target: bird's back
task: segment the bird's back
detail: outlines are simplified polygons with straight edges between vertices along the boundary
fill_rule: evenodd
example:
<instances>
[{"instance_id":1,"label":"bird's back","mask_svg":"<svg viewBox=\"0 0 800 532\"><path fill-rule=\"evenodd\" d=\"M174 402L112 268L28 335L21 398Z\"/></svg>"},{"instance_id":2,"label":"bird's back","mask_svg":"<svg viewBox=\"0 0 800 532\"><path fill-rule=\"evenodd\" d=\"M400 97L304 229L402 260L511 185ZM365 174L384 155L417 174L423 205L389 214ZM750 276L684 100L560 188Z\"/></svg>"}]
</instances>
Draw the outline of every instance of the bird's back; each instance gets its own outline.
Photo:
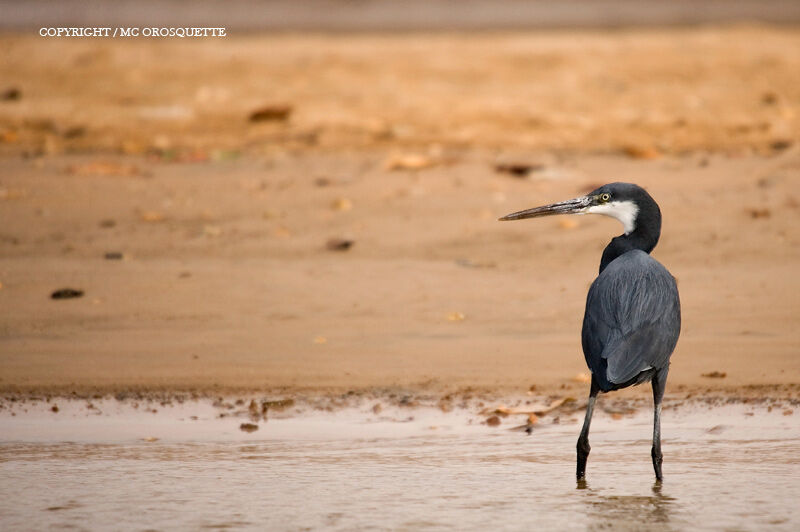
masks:
<instances>
[{"instance_id":1,"label":"bird's back","mask_svg":"<svg viewBox=\"0 0 800 532\"><path fill-rule=\"evenodd\" d=\"M582 342L586 361L602 390L608 391L647 381L654 372L667 366L678 339L681 321L679 296L674 278L661 264L643 251L633 250L620 255L603 270L593 283L588 293L582 333Z\"/></svg>"}]
</instances>

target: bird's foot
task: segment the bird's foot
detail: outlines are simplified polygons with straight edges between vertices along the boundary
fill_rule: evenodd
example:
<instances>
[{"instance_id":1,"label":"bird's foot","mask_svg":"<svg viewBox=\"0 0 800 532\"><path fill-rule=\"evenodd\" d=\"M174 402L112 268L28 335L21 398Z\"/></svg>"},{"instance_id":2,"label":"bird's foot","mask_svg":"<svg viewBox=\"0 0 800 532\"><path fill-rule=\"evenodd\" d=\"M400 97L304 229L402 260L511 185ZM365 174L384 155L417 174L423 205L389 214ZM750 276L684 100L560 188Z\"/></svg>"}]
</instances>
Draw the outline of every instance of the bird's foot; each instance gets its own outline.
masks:
<instances>
[{"instance_id":1,"label":"bird's foot","mask_svg":"<svg viewBox=\"0 0 800 532\"><path fill-rule=\"evenodd\" d=\"M653 446L651 453L656 480L659 484L663 479L662 470L663 456L659 449Z\"/></svg>"},{"instance_id":2,"label":"bird's foot","mask_svg":"<svg viewBox=\"0 0 800 532\"><path fill-rule=\"evenodd\" d=\"M587 441L583 441L579 440L577 447L577 461L576 476L579 481L585 478L585 473L588 456L590 452L590 447Z\"/></svg>"}]
</instances>

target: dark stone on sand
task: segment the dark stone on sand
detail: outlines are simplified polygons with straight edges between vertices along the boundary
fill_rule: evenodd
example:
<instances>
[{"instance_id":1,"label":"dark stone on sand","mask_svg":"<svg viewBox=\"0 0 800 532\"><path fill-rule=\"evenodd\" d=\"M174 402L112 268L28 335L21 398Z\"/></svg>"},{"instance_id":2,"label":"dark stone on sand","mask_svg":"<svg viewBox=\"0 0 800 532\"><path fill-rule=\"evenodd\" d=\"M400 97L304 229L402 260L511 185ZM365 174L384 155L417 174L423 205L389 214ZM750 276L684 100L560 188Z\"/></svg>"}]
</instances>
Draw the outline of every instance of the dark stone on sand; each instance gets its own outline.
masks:
<instances>
[{"instance_id":1,"label":"dark stone on sand","mask_svg":"<svg viewBox=\"0 0 800 532\"><path fill-rule=\"evenodd\" d=\"M85 127L81 126L74 126L68 128L64 130L62 134L63 138L68 139L72 139L81 137L85 135L87 131Z\"/></svg>"},{"instance_id":2,"label":"dark stone on sand","mask_svg":"<svg viewBox=\"0 0 800 532\"><path fill-rule=\"evenodd\" d=\"M5 101L17 101L21 99L22 93L20 89L16 87L10 87L0 92L0 100Z\"/></svg>"},{"instance_id":3,"label":"dark stone on sand","mask_svg":"<svg viewBox=\"0 0 800 532\"><path fill-rule=\"evenodd\" d=\"M251 423L242 423L240 426L240 430L250 433L257 431L259 427L257 424Z\"/></svg>"},{"instance_id":4,"label":"dark stone on sand","mask_svg":"<svg viewBox=\"0 0 800 532\"><path fill-rule=\"evenodd\" d=\"M277 104L272 105L268 105L255 110L249 115L249 121L253 122L274 121L287 121L293 111L291 105Z\"/></svg>"},{"instance_id":5,"label":"dark stone on sand","mask_svg":"<svg viewBox=\"0 0 800 532\"><path fill-rule=\"evenodd\" d=\"M761 103L765 105L774 105L778 102L778 98L777 94L771 91L766 91L768 92L763 93L761 99Z\"/></svg>"},{"instance_id":6,"label":"dark stone on sand","mask_svg":"<svg viewBox=\"0 0 800 532\"><path fill-rule=\"evenodd\" d=\"M122 252L115 251L111 252L106 252L104 256L105 260L121 260L125 257L124 256Z\"/></svg>"},{"instance_id":7,"label":"dark stone on sand","mask_svg":"<svg viewBox=\"0 0 800 532\"><path fill-rule=\"evenodd\" d=\"M353 246L354 242L353 240L344 239L340 238L334 238L328 240L326 244L326 249L333 251L344 251L349 250Z\"/></svg>"},{"instance_id":8,"label":"dark stone on sand","mask_svg":"<svg viewBox=\"0 0 800 532\"><path fill-rule=\"evenodd\" d=\"M543 165L535 164L517 163L501 164L496 164L494 168L496 172L509 174L514 177L521 178L527 177L532 171L538 171L543 169Z\"/></svg>"},{"instance_id":9,"label":"dark stone on sand","mask_svg":"<svg viewBox=\"0 0 800 532\"><path fill-rule=\"evenodd\" d=\"M792 146L792 142L789 140L784 140L776 140L771 143L770 146L773 150L778 151L782 151L787 149Z\"/></svg>"},{"instance_id":10,"label":"dark stone on sand","mask_svg":"<svg viewBox=\"0 0 800 532\"><path fill-rule=\"evenodd\" d=\"M56 300L61 299L65 299L78 298L83 296L84 292L81 290L69 288L64 288L55 291L51 294L51 298Z\"/></svg>"}]
</instances>

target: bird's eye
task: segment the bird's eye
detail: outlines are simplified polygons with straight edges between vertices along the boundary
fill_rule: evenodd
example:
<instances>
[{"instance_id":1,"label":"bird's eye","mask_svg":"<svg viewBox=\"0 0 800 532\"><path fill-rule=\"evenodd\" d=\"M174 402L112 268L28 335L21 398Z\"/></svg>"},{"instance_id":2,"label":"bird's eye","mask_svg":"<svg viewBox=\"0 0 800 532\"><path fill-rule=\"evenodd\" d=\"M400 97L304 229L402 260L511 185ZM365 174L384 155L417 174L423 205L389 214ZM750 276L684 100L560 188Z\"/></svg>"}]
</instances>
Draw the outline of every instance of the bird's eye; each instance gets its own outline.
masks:
<instances>
[{"instance_id":1,"label":"bird's eye","mask_svg":"<svg viewBox=\"0 0 800 532\"><path fill-rule=\"evenodd\" d=\"M604 193L600 195L600 198L601 202L606 202L610 200L610 194L606 193Z\"/></svg>"}]
</instances>

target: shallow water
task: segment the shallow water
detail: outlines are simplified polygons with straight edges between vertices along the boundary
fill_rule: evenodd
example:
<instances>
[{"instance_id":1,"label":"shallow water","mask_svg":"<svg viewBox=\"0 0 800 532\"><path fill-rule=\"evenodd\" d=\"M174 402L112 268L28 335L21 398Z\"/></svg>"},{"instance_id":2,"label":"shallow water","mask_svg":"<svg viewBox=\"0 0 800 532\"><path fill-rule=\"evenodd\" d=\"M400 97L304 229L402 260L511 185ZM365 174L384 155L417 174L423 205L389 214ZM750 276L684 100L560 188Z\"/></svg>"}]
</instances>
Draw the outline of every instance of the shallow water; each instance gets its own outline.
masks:
<instances>
[{"instance_id":1,"label":"shallow water","mask_svg":"<svg viewBox=\"0 0 800 532\"><path fill-rule=\"evenodd\" d=\"M355 411L323 415L316 413L262 423L258 431L248 435L238 430L238 421L199 416L193 423L184 414L87 416L67 415L45 423L43 415L0 415L0 523L5 531L55 528L144 530L221 528L287 530L327 529L334 530L620 530L800 530L800 432L796 416L735 406L664 412L664 484L655 486L650 459L650 413L645 411L619 420L600 412L593 423L587 486L577 486L574 477L574 447L579 427L578 423L538 423L532 435L506 430L511 421L497 428L471 423L468 414L419 409L410 419L390 413L380 418ZM145 442L134 434L158 437L159 441Z\"/></svg>"}]
</instances>

